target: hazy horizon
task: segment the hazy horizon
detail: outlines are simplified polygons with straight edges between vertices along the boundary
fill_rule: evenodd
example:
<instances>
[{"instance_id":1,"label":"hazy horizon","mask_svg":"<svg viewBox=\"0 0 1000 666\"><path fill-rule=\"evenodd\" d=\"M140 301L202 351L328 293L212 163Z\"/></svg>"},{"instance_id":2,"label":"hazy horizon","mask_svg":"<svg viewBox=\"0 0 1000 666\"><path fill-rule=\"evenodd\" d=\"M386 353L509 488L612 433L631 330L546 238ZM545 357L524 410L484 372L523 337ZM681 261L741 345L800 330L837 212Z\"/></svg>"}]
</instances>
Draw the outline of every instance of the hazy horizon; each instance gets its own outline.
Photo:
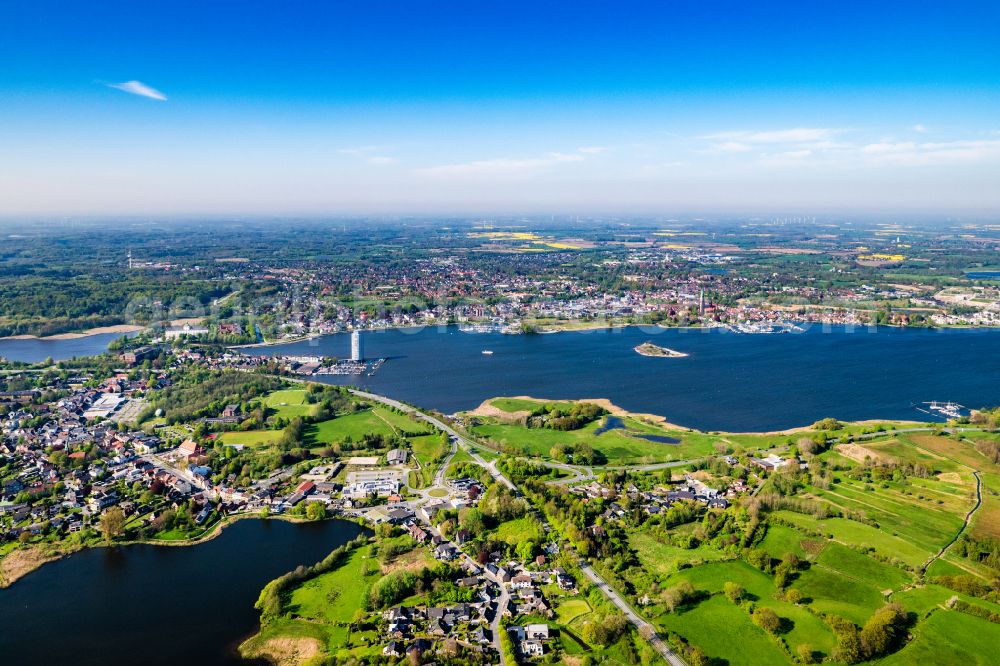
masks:
<instances>
[{"instance_id":1,"label":"hazy horizon","mask_svg":"<svg viewBox=\"0 0 1000 666\"><path fill-rule=\"evenodd\" d=\"M306 3L291 10L264 2L105 4L71 7L44 1L0 8L0 216L140 216L534 215L555 214L632 215L879 215L975 217L1000 213L1000 49L996 49L1000 7L983 1L956 5L773 2L761 7L732 2L680 3L464 4Z\"/></svg>"}]
</instances>

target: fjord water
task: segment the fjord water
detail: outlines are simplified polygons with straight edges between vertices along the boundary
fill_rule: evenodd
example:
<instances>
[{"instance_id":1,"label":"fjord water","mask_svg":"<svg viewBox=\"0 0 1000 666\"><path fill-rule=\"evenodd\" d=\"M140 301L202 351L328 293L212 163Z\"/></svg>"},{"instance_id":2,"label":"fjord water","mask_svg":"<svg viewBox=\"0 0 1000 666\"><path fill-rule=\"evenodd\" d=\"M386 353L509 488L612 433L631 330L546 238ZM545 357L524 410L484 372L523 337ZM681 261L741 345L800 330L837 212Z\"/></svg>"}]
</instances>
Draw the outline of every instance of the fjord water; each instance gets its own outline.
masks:
<instances>
[{"instance_id":1,"label":"fjord water","mask_svg":"<svg viewBox=\"0 0 1000 666\"><path fill-rule=\"evenodd\" d=\"M1000 329L921 329L824 327L816 324L801 332L774 334L739 334L717 329L672 329L633 327L540 335L517 335L462 333L456 326L363 332L365 355L390 359L371 377L317 376L320 381L355 385L424 407L450 413L476 407L482 400L501 395L528 395L545 398L607 398L627 410L661 415L674 423L703 430L764 431L807 425L826 416L848 420L881 419L931 420L915 406L922 402L951 400L972 408L1000 404ZM245 351L266 354L349 356L349 335L339 334L307 341ZM632 348L646 340L688 354L685 358L648 357L637 354Z\"/></svg>"},{"instance_id":2,"label":"fjord water","mask_svg":"<svg viewBox=\"0 0 1000 666\"><path fill-rule=\"evenodd\" d=\"M264 584L300 565L311 565L362 532L356 524L339 520L296 524L275 520L242 520L226 528L218 538L193 546L161 546L143 545L85 550L38 569L0 593L0 663L22 666L62 664L112 666L196 664L210 666L246 666L235 647L258 628L258 614L253 606Z\"/></svg>"},{"instance_id":3,"label":"fjord water","mask_svg":"<svg viewBox=\"0 0 1000 666\"><path fill-rule=\"evenodd\" d=\"M74 338L8 338L0 339L0 357L12 361L35 363L51 358L55 361L66 360L71 358L97 355L106 351L111 342L123 336L121 333L103 333Z\"/></svg>"}]
</instances>

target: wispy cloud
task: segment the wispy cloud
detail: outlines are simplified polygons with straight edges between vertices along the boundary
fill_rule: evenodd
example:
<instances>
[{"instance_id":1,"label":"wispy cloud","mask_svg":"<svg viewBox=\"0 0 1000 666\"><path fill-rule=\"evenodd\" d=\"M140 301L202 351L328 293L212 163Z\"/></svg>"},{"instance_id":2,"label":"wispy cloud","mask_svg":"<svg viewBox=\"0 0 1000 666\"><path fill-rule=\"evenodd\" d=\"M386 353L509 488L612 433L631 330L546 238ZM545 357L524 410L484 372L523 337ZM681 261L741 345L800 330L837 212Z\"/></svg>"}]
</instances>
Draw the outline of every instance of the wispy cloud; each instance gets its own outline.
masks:
<instances>
[{"instance_id":1,"label":"wispy cloud","mask_svg":"<svg viewBox=\"0 0 1000 666\"><path fill-rule=\"evenodd\" d=\"M871 162L879 164L890 164L900 166L925 166L943 164L968 163L1000 159L1000 140L958 140L946 142L895 142L885 141L865 145L860 152Z\"/></svg>"},{"instance_id":2,"label":"wispy cloud","mask_svg":"<svg viewBox=\"0 0 1000 666\"><path fill-rule=\"evenodd\" d=\"M550 153L540 157L515 159L507 158L480 160L463 163L449 164L417 169L415 173L422 176L439 177L489 176L517 176L567 163L582 162L587 158L583 155L578 153Z\"/></svg>"},{"instance_id":3,"label":"wispy cloud","mask_svg":"<svg viewBox=\"0 0 1000 666\"><path fill-rule=\"evenodd\" d=\"M141 82L136 80L131 80L120 83L108 83L107 86L121 91L140 96L159 101L166 101L168 98L164 93Z\"/></svg>"},{"instance_id":4,"label":"wispy cloud","mask_svg":"<svg viewBox=\"0 0 1000 666\"><path fill-rule=\"evenodd\" d=\"M338 149L339 154L355 156L363 156L377 151L384 150L385 146L371 145L364 145L362 146L346 147Z\"/></svg>"},{"instance_id":5,"label":"wispy cloud","mask_svg":"<svg viewBox=\"0 0 1000 666\"><path fill-rule=\"evenodd\" d=\"M382 166L394 164L398 162L397 158L389 156L372 156L367 158L367 163L374 165Z\"/></svg>"},{"instance_id":6,"label":"wispy cloud","mask_svg":"<svg viewBox=\"0 0 1000 666\"><path fill-rule=\"evenodd\" d=\"M715 142L733 142L741 144L774 144L828 141L844 131L840 129L826 128L800 128L758 131L729 131L706 135L699 137L702 139Z\"/></svg>"},{"instance_id":7,"label":"wispy cloud","mask_svg":"<svg viewBox=\"0 0 1000 666\"><path fill-rule=\"evenodd\" d=\"M725 142L714 143L710 145L707 152L726 153L742 153L752 151L754 147L747 143L736 141L723 141Z\"/></svg>"},{"instance_id":8,"label":"wispy cloud","mask_svg":"<svg viewBox=\"0 0 1000 666\"><path fill-rule=\"evenodd\" d=\"M576 149L580 153L591 155L601 154L607 152L608 148L603 146L589 146Z\"/></svg>"},{"instance_id":9,"label":"wispy cloud","mask_svg":"<svg viewBox=\"0 0 1000 666\"><path fill-rule=\"evenodd\" d=\"M919 123L912 126L911 128L914 132L921 133L925 133L928 131L928 127Z\"/></svg>"}]
</instances>

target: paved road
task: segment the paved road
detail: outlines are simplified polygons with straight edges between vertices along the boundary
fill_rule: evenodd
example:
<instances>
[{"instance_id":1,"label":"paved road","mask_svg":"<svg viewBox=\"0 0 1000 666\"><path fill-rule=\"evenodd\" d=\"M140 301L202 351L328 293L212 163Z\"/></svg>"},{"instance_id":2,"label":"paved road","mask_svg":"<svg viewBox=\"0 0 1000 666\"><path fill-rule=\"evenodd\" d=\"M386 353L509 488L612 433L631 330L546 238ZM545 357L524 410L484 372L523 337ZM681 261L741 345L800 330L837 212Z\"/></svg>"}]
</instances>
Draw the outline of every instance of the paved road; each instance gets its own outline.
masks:
<instances>
[{"instance_id":1,"label":"paved road","mask_svg":"<svg viewBox=\"0 0 1000 666\"><path fill-rule=\"evenodd\" d=\"M628 619L637 629L642 637L646 639L663 657L672 666L686 666L686 662L674 652L670 648L658 635L654 627L631 608L629 604L598 574L586 562L580 561L579 565L581 570L625 615Z\"/></svg>"}]
</instances>

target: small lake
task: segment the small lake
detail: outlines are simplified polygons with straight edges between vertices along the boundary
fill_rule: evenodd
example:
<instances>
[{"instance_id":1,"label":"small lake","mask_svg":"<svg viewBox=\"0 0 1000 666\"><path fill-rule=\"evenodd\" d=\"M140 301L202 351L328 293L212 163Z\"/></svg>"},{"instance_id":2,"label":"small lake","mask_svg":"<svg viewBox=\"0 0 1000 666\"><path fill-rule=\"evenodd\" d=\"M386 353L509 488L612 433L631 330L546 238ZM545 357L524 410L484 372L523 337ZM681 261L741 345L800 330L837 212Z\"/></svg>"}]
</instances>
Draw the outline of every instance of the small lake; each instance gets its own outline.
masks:
<instances>
[{"instance_id":1,"label":"small lake","mask_svg":"<svg viewBox=\"0 0 1000 666\"><path fill-rule=\"evenodd\" d=\"M738 334L719 329L663 329L655 327L634 327L541 335L505 335L497 333L461 333L456 326L363 332L366 356L389 359L373 376L318 376L319 381L354 385L420 406L450 413L474 408L490 397L524 395L553 399L606 398L629 411L662 415L671 422L704 430L765 431L807 425L827 416L845 420L882 419L928 420L933 417L916 409L921 402L950 400L972 408L1000 404L1000 329L916 329L813 326L799 332L768 334ZM339 334L287 345L246 349L246 353L349 356L349 334ZM690 355L684 358L645 357L632 349L646 340Z\"/></svg>"},{"instance_id":2,"label":"small lake","mask_svg":"<svg viewBox=\"0 0 1000 666\"><path fill-rule=\"evenodd\" d=\"M179 547L140 545L86 550L40 568L0 592L0 663L22 666L76 665L81 666L175 666L182 663L204 666L248 666L235 651L239 644L258 629L258 612L252 607L265 583L301 565L311 565L362 532L358 524L337 520L309 523L247 519L229 526L215 539L195 546Z\"/></svg>"},{"instance_id":3,"label":"small lake","mask_svg":"<svg viewBox=\"0 0 1000 666\"><path fill-rule=\"evenodd\" d=\"M12 361L31 363L39 362L51 357L55 361L67 360L76 357L99 355L107 351L109 344L124 335L120 333L105 333L65 339L38 338L22 339L0 339L0 357Z\"/></svg>"},{"instance_id":4,"label":"small lake","mask_svg":"<svg viewBox=\"0 0 1000 666\"><path fill-rule=\"evenodd\" d=\"M657 443L670 444L678 444L682 441L678 438L662 435L645 434L640 432L629 432L621 418L613 415L609 415L604 417L603 421L599 427L594 430L594 435L599 435L612 430L622 430L634 437Z\"/></svg>"}]
</instances>

